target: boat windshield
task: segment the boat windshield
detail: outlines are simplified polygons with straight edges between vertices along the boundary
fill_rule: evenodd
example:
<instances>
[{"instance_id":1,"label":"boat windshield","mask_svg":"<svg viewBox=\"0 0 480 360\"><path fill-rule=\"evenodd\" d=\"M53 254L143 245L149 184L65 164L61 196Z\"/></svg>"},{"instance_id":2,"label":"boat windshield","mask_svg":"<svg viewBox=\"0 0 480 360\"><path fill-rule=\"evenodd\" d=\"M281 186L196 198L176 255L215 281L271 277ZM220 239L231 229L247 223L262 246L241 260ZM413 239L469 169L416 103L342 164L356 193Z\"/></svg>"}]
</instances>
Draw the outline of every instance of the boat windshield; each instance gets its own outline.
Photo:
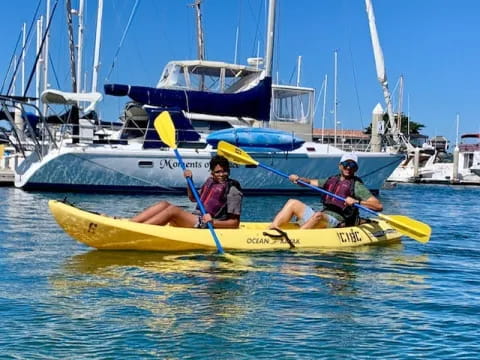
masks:
<instances>
[{"instance_id":1,"label":"boat windshield","mask_svg":"<svg viewBox=\"0 0 480 360\"><path fill-rule=\"evenodd\" d=\"M309 88L302 88L296 87L275 85L273 86L271 116L272 121L287 122L293 122L301 124L311 123L313 119L313 112L314 90Z\"/></svg>"},{"instance_id":2,"label":"boat windshield","mask_svg":"<svg viewBox=\"0 0 480 360\"><path fill-rule=\"evenodd\" d=\"M461 136L461 144L459 145L460 151L466 152L467 151L479 151L480 149L480 134L465 134Z\"/></svg>"},{"instance_id":3,"label":"boat windshield","mask_svg":"<svg viewBox=\"0 0 480 360\"><path fill-rule=\"evenodd\" d=\"M173 63L169 63L165 68L157 87L158 88L171 88L212 92L219 93L234 93L247 90L256 85L257 85L263 71L252 68L248 68L243 66L225 64L220 65L216 64L212 65L201 63L191 64Z\"/></svg>"}]
</instances>

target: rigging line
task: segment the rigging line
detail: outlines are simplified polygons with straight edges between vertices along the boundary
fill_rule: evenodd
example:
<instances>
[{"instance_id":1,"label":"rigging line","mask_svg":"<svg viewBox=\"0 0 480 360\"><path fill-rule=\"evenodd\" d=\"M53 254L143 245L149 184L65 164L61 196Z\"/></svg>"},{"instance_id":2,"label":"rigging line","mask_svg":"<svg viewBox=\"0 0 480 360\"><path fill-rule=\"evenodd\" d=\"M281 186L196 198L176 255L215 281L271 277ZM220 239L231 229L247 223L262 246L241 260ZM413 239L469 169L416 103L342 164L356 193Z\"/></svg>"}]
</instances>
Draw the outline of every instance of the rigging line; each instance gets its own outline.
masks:
<instances>
[{"instance_id":1,"label":"rigging line","mask_svg":"<svg viewBox=\"0 0 480 360\"><path fill-rule=\"evenodd\" d=\"M351 47L351 43L349 40L349 51L351 59L352 65L352 71L354 82L354 86L357 104L359 112L360 118L361 127L364 128L363 117L359 94L357 84L357 79L355 65L353 59L353 55Z\"/></svg>"},{"instance_id":2,"label":"rigging line","mask_svg":"<svg viewBox=\"0 0 480 360\"><path fill-rule=\"evenodd\" d=\"M320 102L320 98L324 92L325 90L326 92L326 87L325 78L322 83L322 84L319 95L318 96L315 103L313 113L313 117L315 117L317 111L319 100Z\"/></svg>"},{"instance_id":3,"label":"rigging line","mask_svg":"<svg viewBox=\"0 0 480 360\"><path fill-rule=\"evenodd\" d=\"M241 0L239 0L238 12L237 25L236 45L235 50L234 59L234 63L238 63L237 61L238 53L239 55L240 41L240 31L242 20L242 5L243 1Z\"/></svg>"},{"instance_id":4,"label":"rigging line","mask_svg":"<svg viewBox=\"0 0 480 360\"><path fill-rule=\"evenodd\" d=\"M38 14L38 13L42 0L39 0L36 10L29 27L26 38L28 40L30 37L31 32L34 26L35 20ZM9 84L7 93L10 93L17 72L20 64L21 64L21 61L19 61L11 79L10 84ZM25 45L25 46L22 47L22 54L24 53L25 47L27 43L29 41L27 41ZM3 84L2 86L2 91L3 89Z\"/></svg>"},{"instance_id":5,"label":"rigging line","mask_svg":"<svg viewBox=\"0 0 480 360\"><path fill-rule=\"evenodd\" d=\"M41 45L38 52L35 60L33 66L32 71L28 80L23 96L26 96L27 92L32 80L35 73L35 68L38 61L43 50L43 47L51 26L53 17L54 14L58 3L58 0L57 0L53 7L53 8L50 15L49 22L43 35Z\"/></svg>"},{"instance_id":6,"label":"rigging line","mask_svg":"<svg viewBox=\"0 0 480 360\"><path fill-rule=\"evenodd\" d=\"M8 73L12 67L13 62L14 62L16 50L17 50L21 38L22 32L23 31L20 31L13 53L9 62L8 68L3 81L2 85L0 89L0 93L2 93L4 88L5 83L8 75ZM13 77L15 80L15 73L14 71L14 77ZM17 64L15 68L16 70L17 66ZM7 94L8 96L8 93Z\"/></svg>"},{"instance_id":7,"label":"rigging line","mask_svg":"<svg viewBox=\"0 0 480 360\"><path fill-rule=\"evenodd\" d=\"M260 37L259 34L260 21L261 17L259 14L262 12L261 7L262 3L260 0L259 4L259 8L258 13L257 11L258 16L256 16L256 23L255 35L253 43L252 52L253 56L256 56L257 40ZM250 10L251 12L255 19L255 14L253 11L251 4L251 3L249 0Z\"/></svg>"},{"instance_id":8,"label":"rigging line","mask_svg":"<svg viewBox=\"0 0 480 360\"><path fill-rule=\"evenodd\" d=\"M287 83L288 84L290 85L293 77L294 75L297 71L297 65L295 65L292 70L292 72L289 79Z\"/></svg>"},{"instance_id":9,"label":"rigging line","mask_svg":"<svg viewBox=\"0 0 480 360\"><path fill-rule=\"evenodd\" d=\"M110 70L106 78L106 80L108 80L114 68L117 59L121 48L126 37L128 31L133 20L133 18L136 12L139 2L139 0L136 0L136 1L132 9L128 22L121 39L119 46L118 46L116 51L114 57Z\"/></svg>"},{"instance_id":10,"label":"rigging line","mask_svg":"<svg viewBox=\"0 0 480 360\"><path fill-rule=\"evenodd\" d=\"M52 59L50 52L49 54L49 62L51 65L53 73L55 79L57 84L57 88L60 88L60 84L59 81L55 68L54 63Z\"/></svg>"},{"instance_id":11,"label":"rigging line","mask_svg":"<svg viewBox=\"0 0 480 360\"><path fill-rule=\"evenodd\" d=\"M277 72L280 68L280 53L281 45L279 39L281 38L281 34L282 28L281 30L280 22L282 18L282 12L281 6L277 6L274 10L276 12L275 19L276 17L274 32L275 36L274 41L273 54L276 64L276 66ZM272 73L273 74L273 70Z\"/></svg>"}]
</instances>

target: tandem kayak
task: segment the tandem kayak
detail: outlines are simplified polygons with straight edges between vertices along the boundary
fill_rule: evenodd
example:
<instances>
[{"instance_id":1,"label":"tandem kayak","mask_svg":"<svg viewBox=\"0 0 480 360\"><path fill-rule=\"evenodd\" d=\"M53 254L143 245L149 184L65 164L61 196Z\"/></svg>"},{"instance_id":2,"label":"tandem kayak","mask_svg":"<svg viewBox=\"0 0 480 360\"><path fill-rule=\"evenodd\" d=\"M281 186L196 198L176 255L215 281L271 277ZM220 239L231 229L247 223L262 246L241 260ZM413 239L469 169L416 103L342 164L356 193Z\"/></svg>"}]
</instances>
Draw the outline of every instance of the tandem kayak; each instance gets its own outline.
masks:
<instances>
[{"instance_id":1,"label":"tandem kayak","mask_svg":"<svg viewBox=\"0 0 480 360\"><path fill-rule=\"evenodd\" d=\"M58 224L72 237L78 241L96 249L115 250L174 251L209 250L217 250L209 229L184 228L136 223L125 219L118 219L83 210L65 202L49 200L49 208ZM289 224L278 231L266 229L269 223L251 222L242 222L238 229L215 229L224 249L229 250L283 250L291 248L306 249L327 248L336 249L378 244L386 244L400 241L402 234L383 221L374 219L367 223L357 226L344 228L300 230L297 224Z\"/></svg>"}]
</instances>

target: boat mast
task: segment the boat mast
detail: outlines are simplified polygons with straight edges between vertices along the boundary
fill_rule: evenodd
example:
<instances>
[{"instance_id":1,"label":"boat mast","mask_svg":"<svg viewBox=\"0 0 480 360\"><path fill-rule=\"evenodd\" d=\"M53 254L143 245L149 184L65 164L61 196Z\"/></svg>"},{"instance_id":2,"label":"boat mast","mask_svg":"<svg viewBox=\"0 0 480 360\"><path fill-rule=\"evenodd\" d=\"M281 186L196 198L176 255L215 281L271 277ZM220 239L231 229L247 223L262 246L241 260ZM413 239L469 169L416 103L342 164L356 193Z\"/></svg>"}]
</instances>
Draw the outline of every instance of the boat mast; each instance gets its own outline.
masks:
<instances>
[{"instance_id":1,"label":"boat mast","mask_svg":"<svg viewBox=\"0 0 480 360\"><path fill-rule=\"evenodd\" d=\"M75 61L75 46L73 28L73 26L71 0L66 0L67 23L69 40L70 65L71 78L72 82L72 91L77 93L77 81Z\"/></svg>"},{"instance_id":2,"label":"boat mast","mask_svg":"<svg viewBox=\"0 0 480 360\"><path fill-rule=\"evenodd\" d=\"M326 100L327 86L328 78L326 73L325 76L323 86L323 92L324 90L323 97L323 103L322 122L322 134L321 139L322 145L324 142L325 125L326 107Z\"/></svg>"},{"instance_id":3,"label":"boat mast","mask_svg":"<svg viewBox=\"0 0 480 360\"><path fill-rule=\"evenodd\" d=\"M377 77L382 87L387 108L387 112L389 120L390 133L395 144L400 144L401 140L408 150L412 150L413 148L409 142L402 136L399 129L396 125L394 112L391 98L391 94L389 90L383 53L381 48L378 34L375 21L375 17L373 7L371 0L365 0L367 14L368 16L370 32L376 67Z\"/></svg>"},{"instance_id":4,"label":"boat mast","mask_svg":"<svg viewBox=\"0 0 480 360\"><path fill-rule=\"evenodd\" d=\"M334 117L334 145L336 148L337 144L337 104L338 106L337 97L337 70L338 52L336 49L334 52L334 107L333 111Z\"/></svg>"},{"instance_id":5,"label":"boat mast","mask_svg":"<svg viewBox=\"0 0 480 360\"><path fill-rule=\"evenodd\" d=\"M43 67L44 76L43 77L44 84L43 89L44 91L48 89L48 72L49 50L49 45L50 33L51 32L47 31L43 52L44 56ZM46 7L46 22L48 28L48 24L51 22L50 7L50 0L47 0ZM47 113L47 104L43 104L43 113L46 117Z\"/></svg>"},{"instance_id":6,"label":"boat mast","mask_svg":"<svg viewBox=\"0 0 480 360\"><path fill-rule=\"evenodd\" d=\"M77 93L82 92L82 69L83 51L84 29L84 0L80 0L79 5L79 9L77 13L78 19L78 38L77 67Z\"/></svg>"},{"instance_id":7,"label":"boat mast","mask_svg":"<svg viewBox=\"0 0 480 360\"><path fill-rule=\"evenodd\" d=\"M40 105L40 93L41 79L42 71L41 73L42 64L43 60L41 56L42 46L43 19L41 15L36 24L37 36L36 50L38 58L38 60L35 66L35 92L37 100L35 102L38 109Z\"/></svg>"},{"instance_id":8,"label":"boat mast","mask_svg":"<svg viewBox=\"0 0 480 360\"><path fill-rule=\"evenodd\" d=\"M23 30L22 45L22 52L21 69L22 89L22 93L20 94L24 95L25 93L25 68L26 48L26 23L23 23L22 32Z\"/></svg>"},{"instance_id":9,"label":"boat mast","mask_svg":"<svg viewBox=\"0 0 480 360\"><path fill-rule=\"evenodd\" d=\"M274 39L275 29L276 0L269 0L268 17L267 34L266 43L265 66L265 75L270 77L272 76L273 56Z\"/></svg>"},{"instance_id":10,"label":"boat mast","mask_svg":"<svg viewBox=\"0 0 480 360\"><path fill-rule=\"evenodd\" d=\"M101 36L102 27L103 7L103 0L98 0L97 18L96 31L95 47L94 54L94 59L92 77L92 92L97 92L98 75L100 66L99 58L100 54Z\"/></svg>"},{"instance_id":11,"label":"boat mast","mask_svg":"<svg viewBox=\"0 0 480 360\"><path fill-rule=\"evenodd\" d=\"M397 126L400 131L402 128L402 119L403 102L404 88L404 79L402 74L400 77L399 87L398 104L397 113L398 118L398 122ZM408 134L407 134L408 136L410 135Z\"/></svg>"},{"instance_id":12,"label":"boat mast","mask_svg":"<svg viewBox=\"0 0 480 360\"><path fill-rule=\"evenodd\" d=\"M201 11L200 7L202 0L195 0L195 1L191 6L195 8L196 12L196 16L197 38L197 53L198 59L202 61L205 60L205 48L203 31L202 24Z\"/></svg>"}]
</instances>

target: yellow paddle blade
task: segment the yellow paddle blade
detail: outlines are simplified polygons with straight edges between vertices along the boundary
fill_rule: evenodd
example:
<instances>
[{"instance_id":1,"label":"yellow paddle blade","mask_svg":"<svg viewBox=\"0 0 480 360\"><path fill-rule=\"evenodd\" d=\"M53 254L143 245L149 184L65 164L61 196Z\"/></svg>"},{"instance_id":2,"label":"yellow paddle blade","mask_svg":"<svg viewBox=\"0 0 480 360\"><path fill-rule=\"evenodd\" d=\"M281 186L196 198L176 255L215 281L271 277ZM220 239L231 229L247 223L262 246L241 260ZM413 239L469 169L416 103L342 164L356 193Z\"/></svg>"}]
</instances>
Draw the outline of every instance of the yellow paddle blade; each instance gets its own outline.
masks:
<instances>
[{"instance_id":1,"label":"yellow paddle blade","mask_svg":"<svg viewBox=\"0 0 480 360\"><path fill-rule=\"evenodd\" d=\"M176 133L174 125L170 115L168 111L163 111L155 118L154 122L154 126L162 142L169 146L172 150L177 148L176 139Z\"/></svg>"},{"instance_id":2,"label":"yellow paddle blade","mask_svg":"<svg viewBox=\"0 0 480 360\"><path fill-rule=\"evenodd\" d=\"M258 162L255 160L247 153L241 149L229 143L224 141L219 141L217 148L217 153L225 157L231 161L238 164L245 165L258 165Z\"/></svg>"},{"instance_id":3,"label":"yellow paddle blade","mask_svg":"<svg viewBox=\"0 0 480 360\"><path fill-rule=\"evenodd\" d=\"M400 232L407 236L420 242L425 243L429 241L431 233L431 229L429 225L424 223L402 215L387 215L379 214L380 218L388 222L393 227Z\"/></svg>"}]
</instances>

